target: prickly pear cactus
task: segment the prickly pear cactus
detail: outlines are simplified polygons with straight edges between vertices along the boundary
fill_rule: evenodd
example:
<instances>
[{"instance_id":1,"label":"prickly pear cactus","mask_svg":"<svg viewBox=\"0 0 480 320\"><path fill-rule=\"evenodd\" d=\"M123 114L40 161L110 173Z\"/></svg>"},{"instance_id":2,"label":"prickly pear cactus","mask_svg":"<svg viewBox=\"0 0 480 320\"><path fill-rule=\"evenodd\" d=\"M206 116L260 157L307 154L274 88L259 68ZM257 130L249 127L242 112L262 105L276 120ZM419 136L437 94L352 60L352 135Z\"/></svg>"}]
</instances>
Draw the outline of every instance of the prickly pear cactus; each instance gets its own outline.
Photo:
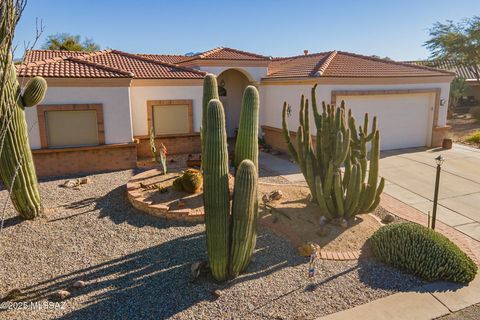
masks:
<instances>
[{"instance_id":1,"label":"prickly pear cactus","mask_svg":"<svg viewBox=\"0 0 480 320\"><path fill-rule=\"evenodd\" d=\"M236 159L238 163L235 180L232 210L230 210L230 194L228 186L228 163L227 138L225 124L225 116L222 104L218 99L212 99L208 102L205 125L202 138L204 182L204 207L206 219L207 243L209 262L213 277L220 282L237 276L246 269L251 259L256 243L256 227L258 207L257 182L258 178L258 93L255 87L248 87L245 91L244 95L236 149ZM206 78L204 82L212 82L211 78Z\"/></svg>"},{"instance_id":2,"label":"prickly pear cactus","mask_svg":"<svg viewBox=\"0 0 480 320\"><path fill-rule=\"evenodd\" d=\"M41 214L41 204L37 178L28 139L28 133L24 109L38 104L43 100L47 87L46 81L42 78L36 77L30 80L27 84L22 94L17 78L15 68L12 62L12 58L10 52L2 50L0 54L0 65L7 64L3 93L0 103L0 117L2 125L0 130L4 135L0 137L0 159L0 176L7 189L11 189L11 199L16 209L22 218L27 219L32 219Z\"/></svg>"},{"instance_id":3,"label":"prickly pear cactus","mask_svg":"<svg viewBox=\"0 0 480 320\"><path fill-rule=\"evenodd\" d=\"M315 92L316 84L311 92L312 109L316 127L316 143L314 148L311 136L310 128L309 102L302 94L299 113L300 124L296 135L297 148L293 145L287 123L287 103L285 102L283 108L283 131L290 155L298 163L310 189L313 201L318 204L321 212L327 219L349 219L357 214L371 212L378 206L384 185L383 177L378 183L380 144L380 134L377 128L376 117L373 121L372 132L368 133L368 114L365 114L363 126L356 127L355 120L349 110L347 114L343 101L340 107L323 103L321 113L318 109ZM368 166L367 151L369 142L371 147Z\"/></svg>"}]
</instances>

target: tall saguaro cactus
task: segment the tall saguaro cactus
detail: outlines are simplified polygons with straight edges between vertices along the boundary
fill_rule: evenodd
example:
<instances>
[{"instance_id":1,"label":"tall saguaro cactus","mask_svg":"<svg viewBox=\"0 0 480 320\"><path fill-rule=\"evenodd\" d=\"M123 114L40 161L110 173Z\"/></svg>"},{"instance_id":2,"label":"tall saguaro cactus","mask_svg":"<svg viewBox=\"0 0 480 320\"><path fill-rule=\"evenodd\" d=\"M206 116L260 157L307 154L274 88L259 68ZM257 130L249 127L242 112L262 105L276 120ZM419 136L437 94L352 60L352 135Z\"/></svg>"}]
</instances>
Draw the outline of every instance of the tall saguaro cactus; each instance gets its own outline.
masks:
<instances>
[{"instance_id":1,"label":"tall saguaro cactus","mask_svg":"<svg viewBox=\"0 0 480 320\"><path fill-rule=\"evenodd\" d=\"M230 198L228 176L228 163L227 138L225 124L225 116L222 104L218 99L211 99L208 103L202 141L204 153L203 164L204 176L204 204L206 219L207 245L209 262L213 277L219 281L238 276L249 265L256 241L256 226L258 206L257 186L258 174L257 164L258 160L258 144L258 93L254 87L248 87L245 91L242 107L239 128L236 150L240 150L236 156L238 163L235 180L232 209L230 211ZM209 83L210 79L204 81Z\"/></svg>"},{"instance_id":2,"label":"tall saguaro cactus","mask_svg":"<svg viewBox=\"0 0 480 320\"><path fill-rule=\"evenodd\" d=\"M2 68L1 77L0 124L0 176L7 189L11 190L11 200L22 218L27 219L33 219L41 213L41 204L37 178L28 139L28 134L24 108L39 104L43 100L47 87L46 81L42 78L36 77L30 80L22 93L17 77L10 50L11 42L0 49L0 64ZM18 18L15 13L13 1L2 4L2 15L0 19L0 35L3 39L12 33L15 25L12 21Z\"/></svg>"},{"instance_id":3,"label":"tall saguaro cactus","mask_svg":"<svg viewBox=\"0 0 480 320\"><path fill-rule=\"evenodd\" d=\"M380 150L380 134L377 128L376 118L373 119L372 130L370 134L368 130L368 113L364 117L364 124L357 129L355 121L350 109L347 114L343 101L340 107L323 103L321 114L318 109L315 92L316 84L311 91L312 109L316 127L316 142L314 148L310 131L309 101L302 94L299 115L300 123L297 133L297 147L295 148L291 140L287 122L287 102L284 103L282 116L283 133L290 153L295 162L298 163L310 189L313 201L317 203L322 214L329 219L343 218L348 219L359 213L371 212L378 206L384 185L383 177L378 184L378 169ZM369 142L371 146L369 166L367 158L367 150Z\"/></svg>"},{"instance_id":4,"label":"tall saguaro cactus","mask_svg":"<svg viewBox=\"0 0 480 320\"><path fill-rule=\"evenodd\" d=\"M202 111L202 126L200 134L201 134L201 138L202 142L201 146L202 152L201 156L202 158L202 163L205 156L204 149L205 144L203 141L204 138L206 125L208 104L212 99L219 99L218 90L217 80L214 74L207 74L204 79L203 88ZM203 163L202 166L203 169Z\"/></svg>"}]
</instances>

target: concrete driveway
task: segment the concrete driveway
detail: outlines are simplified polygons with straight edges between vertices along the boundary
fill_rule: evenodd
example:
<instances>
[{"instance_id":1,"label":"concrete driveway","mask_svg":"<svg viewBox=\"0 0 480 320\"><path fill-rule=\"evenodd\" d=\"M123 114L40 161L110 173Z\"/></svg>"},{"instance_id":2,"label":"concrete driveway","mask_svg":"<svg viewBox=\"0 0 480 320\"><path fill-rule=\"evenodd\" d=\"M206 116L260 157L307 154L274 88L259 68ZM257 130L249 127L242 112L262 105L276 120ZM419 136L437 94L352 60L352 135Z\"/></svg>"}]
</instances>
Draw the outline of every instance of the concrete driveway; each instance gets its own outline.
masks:
<instances>
[{"instance_id":1,"label":"concrete driveway","mask_svg":"<svg viewBox=\"0 0 480 320\"><path fill-rule=\"evenodd\" d=\"M434 158L441 154L446 159L442 166L439 195L439 205L437 211L437 219L480 241L480 150L460 145L454 145L453 149L449 150L435 149L406 149L382 152L380 163L380 173L386 180L385 193L427 214L432 211L435 180L436 164Z\"/></svg>"}]
</instances>

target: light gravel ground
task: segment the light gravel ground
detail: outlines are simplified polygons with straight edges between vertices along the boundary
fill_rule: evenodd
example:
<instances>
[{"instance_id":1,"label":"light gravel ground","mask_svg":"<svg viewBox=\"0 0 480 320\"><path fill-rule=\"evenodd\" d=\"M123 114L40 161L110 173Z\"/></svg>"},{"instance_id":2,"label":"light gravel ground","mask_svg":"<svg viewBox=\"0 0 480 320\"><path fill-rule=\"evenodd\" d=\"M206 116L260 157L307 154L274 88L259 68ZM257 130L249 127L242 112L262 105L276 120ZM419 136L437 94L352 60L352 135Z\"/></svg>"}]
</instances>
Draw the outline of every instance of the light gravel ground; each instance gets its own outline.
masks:
<instances>
[{"instance_id":1,"label":"light gravel ground","mask_svg":"<svg viewBox=\"0 0 480 320\"><path fill-rule=\"evenodd\" d=\"M205 276L192 284L190 276L190 266L192 262L206 259L204 225L171 222L143 214L131 208L126 198L125 184L132 174L131 170L91 176L93 182L76 190L59 187L64 179L41 182L41 190L48 217L30 222L21 222L15 218L13 208L8 208L4 229L0 235L0 296L15 288L23 289L22 301L48 301L52 293L60 289L70 290L73 296L64 303L63 309L10 311L0 310L0 319L210 319L310 319L362 304L398 291L421 285L421 280L368 259L349 262L318 261L317 274L312 280L307 277L307 260L296 255L295 249L285 240L264 229L260 229L255 258L244 275L227 284L216 284ZM82 289L73 290L70 286L77 280L84 280L87 285ZM220 297L216 300L212 292L216 289L220 289ZM0 201L7 196L6 191L0 191Z\"/></svg>"}]
</instances>

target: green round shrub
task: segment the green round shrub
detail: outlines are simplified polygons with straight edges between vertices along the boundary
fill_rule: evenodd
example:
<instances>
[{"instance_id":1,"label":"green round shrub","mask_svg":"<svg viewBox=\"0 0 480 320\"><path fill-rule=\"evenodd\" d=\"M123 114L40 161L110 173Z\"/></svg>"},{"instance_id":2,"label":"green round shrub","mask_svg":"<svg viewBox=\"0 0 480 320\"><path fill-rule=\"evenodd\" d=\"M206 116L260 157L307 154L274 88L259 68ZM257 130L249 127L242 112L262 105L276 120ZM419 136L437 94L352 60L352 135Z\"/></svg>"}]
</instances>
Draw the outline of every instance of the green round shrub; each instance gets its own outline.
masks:
<instances>
[{"instance_id":1,"label":"green round shrub","mask_svg":"<svg viewBox=\"0 0 480 320\"><path fill-rule=\"evenodd\" d=\"M197 170L193 169L187 169L184 173L181 180L183 188L183 190L189 193L195 193L199 192L203 184L203 180L201 172Z\"/></svg>"},{"instance_id":2,"label":"green round shrub","mask_svg":"<svg viewBox=\"0 0 480 320\"><path fill-rule=\"evenodd\" d=\"M179 176L181 177L177 177L173 182L172 185L172 189L176 191L183 191L182 178L182 176Z\"/></svg>"},{"instance_id":3,"label":"green round shrub","mask_svg":"<svg viewBox=\"0 0 480 320\"><path fill-rule=\"evenodd\" d=\"M428 281L440 280L444 280L462 283L467 283L474 279L477 271L477 265L456 245L445 236L423 226L413 223L402 223L383 226L375 232L369 240L369 243L375 257L387 264L405 270L418 276Z\"/></svg>"}]
</instances>

